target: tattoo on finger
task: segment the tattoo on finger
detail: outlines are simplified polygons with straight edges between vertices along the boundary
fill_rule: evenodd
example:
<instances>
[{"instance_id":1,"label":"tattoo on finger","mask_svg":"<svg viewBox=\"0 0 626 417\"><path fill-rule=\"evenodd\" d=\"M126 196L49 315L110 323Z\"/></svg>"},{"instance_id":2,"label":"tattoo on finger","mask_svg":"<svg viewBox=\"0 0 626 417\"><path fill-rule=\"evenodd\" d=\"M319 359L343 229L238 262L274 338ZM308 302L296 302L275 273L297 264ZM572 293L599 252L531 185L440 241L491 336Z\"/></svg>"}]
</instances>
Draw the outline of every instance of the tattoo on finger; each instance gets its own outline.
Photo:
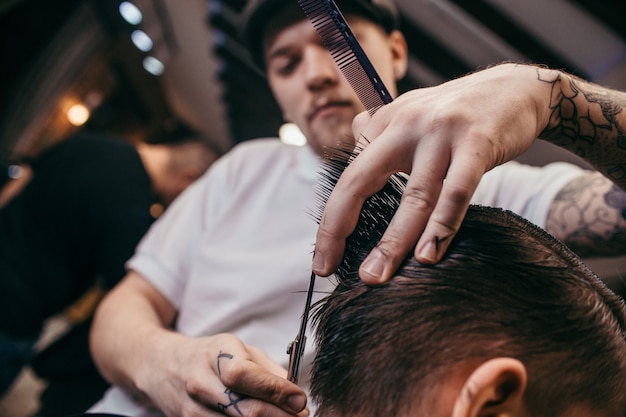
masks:
<instances>
[{"instance_id":1,"label":"tattoo on finger","mask_svg":"<svg viewBox=\"0 0 626 417\"><path fill-rule=\"evenodd\" d=\"M241 409L239 407L239 403L244 400L248 398L248 397L237 394L227 387L224 392L227 397L227 404L219 403L218 402L217 407L218 411L222 412L226 412L230 408L234 409L238 415L243 416Z\"/></svg>"},{"instance_id":2,"label":"tattoo on finger","mask_svg":"<svg viewBox=\"0 0 626 417\"><path fill-rule=\"evenodd\" d=\"M233 359L234 356L231 354L225 353L221 351L220 352L217 357L217 362L218 376L222 377L221 376L221 370L220 363L222 359Z\"/></svg>"}]
</instances>

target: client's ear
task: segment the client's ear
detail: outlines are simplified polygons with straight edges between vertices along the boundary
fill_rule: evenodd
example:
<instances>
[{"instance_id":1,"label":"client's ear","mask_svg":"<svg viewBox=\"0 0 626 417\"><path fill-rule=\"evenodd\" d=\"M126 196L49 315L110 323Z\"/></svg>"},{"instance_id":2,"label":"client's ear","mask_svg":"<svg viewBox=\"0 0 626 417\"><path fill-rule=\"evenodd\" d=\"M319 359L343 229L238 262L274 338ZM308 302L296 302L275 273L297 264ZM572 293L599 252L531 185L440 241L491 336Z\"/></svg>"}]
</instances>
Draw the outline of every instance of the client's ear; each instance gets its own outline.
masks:
<instances>
[{"instance_id":1,"label":"client's ear","mask_svg":"<svg viewBox=\"0 0 626 417\"><path fill-rule=\"evenodd\" d=\"M459 394L454 406L452 417L489 417L522 415L523 407L523 395L525 391L527 382L527 375L525 366L518 360L510 358L495 358L485 362L473 371L466 381Z\"/></svg>"}]
</instances>

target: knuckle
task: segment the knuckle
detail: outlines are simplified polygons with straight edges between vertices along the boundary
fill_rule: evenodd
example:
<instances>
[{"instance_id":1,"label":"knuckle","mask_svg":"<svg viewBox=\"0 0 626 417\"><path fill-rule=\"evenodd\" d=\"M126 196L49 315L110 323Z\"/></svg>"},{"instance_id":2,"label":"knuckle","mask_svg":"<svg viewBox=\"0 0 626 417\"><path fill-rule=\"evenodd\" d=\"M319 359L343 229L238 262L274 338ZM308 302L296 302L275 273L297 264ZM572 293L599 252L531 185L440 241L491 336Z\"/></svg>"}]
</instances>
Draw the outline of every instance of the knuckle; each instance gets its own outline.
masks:
<instances>
[{"instance_id":1,"label":"knuckle","mask_svg":"<svg viewBox=\"0 0 626 417\"><path fill-rule=\"evenodd\" d=\"M185 382L185 389L188 394L193 398L195 398L199 396L203 391L203 385L201 381L197 378L193 376L190 376Z\"/></svg>"},{"instance_id":2,"label":"knuckle","mask_svg":"<svg viewBox=\"0 0 626 417\"><path fill-rule=\"evenodd\" d=\"M404 192L401 199L401 204L413 211L422 212L430 212L433 210L436 203L436 199L432 194L428 193L421 189L412 187L407 187Z\"/></svg>"},{"instance_id":3,"label":"knuckle","mask_svg":"<svg viewBox=\"0 0 626 417\"><path fill-rule=\"evenodd\" d=\"M435 116L430 124L430 131L434 133L438 133L452 131L456 130L468 124L468 121L471 120L471 116L465 113L465 111L448 112L444 109L443 111L437 112L437 116Z\"/></svg>"},{"instance_id":4,"label":"knuckle","mask_svg":"<svg viewBox=\"0 0 626 417\"><path fill-rule=\"evenodd\" d=\"M459 224L451 219L445 220L439 219L435 217L432 220L436 225L439 228L445 231L444 233L438 233L438 234L442 240L446 240L446 238L456 234L459 228Z\"/></svg>"},{"instance_id":5,"label":"knuckle","mask_svg":"<svg viewBox=\"0 0 626 417\"><path fill-rule=\"evenodd\" d=\"M473 190L465 186L452 184L446 184L446 197L451 203L455 205L468 204L473 194Z\"/></svg>"},{"instance_id":6,"label":"knuckle","mask_svg":"<svg viewBox=\"0 0 626 417\"><path fill-rule=\"evenodd\" d=\"M282 400L283 393L281 381L282 382L286 383L286 379L279 378L271 372L265 372L256 374L253 382L255 390L260 398L269 399L272 403L277 403L277 401Z\"/></svg>"},{"instance_id":7,"label":"knuckle","mask_svg":"<svg viewBox=\"0 0 626 417\"><path fill-rule=\"evenodd\" d=\"M343 228L338 224L330 224L326 222L322 221L319 225L316 236L317 243L322 243L328 244L336 239L340 238L344 238L349 234L342 230Z\"/></svg>"},{"instance_id":8,"label":"knuckle","mask_svg":"<svg viewBox=\"0 0 626 417\"><path fill-rule=\"evenodd\" d=\"M459 229L461 224L464 217L463 213L459 214L459 217L455 217L451 215L442 215L436 212L431 218L431 222L435 227L433 230L436 235L441 239L446 240L456 234Z\"/></svg>"},{"instance_id":9,"label":"knuckle","mask_svg":"<svg viewBox=\"0 0 626 417\"><path fill-rule=\"evenodd\" d=\"M263 375L259 375L259 378L256 382L256 387L259 393L259 397L273 404L286 404L288 396L293 392L286 388L288 383L286 379L276 377L276 376L270 373Z\"/></svg>"},{"instance_id":10,"label":"knuckle","mask_svg":"<svg viewBox=\"0 0 626 417\"><path fill-rule=\"evenodd\" d=\"M391 231L388 236L383 237L377 244L375 248L381 255L385 262L395 263L394 264L399 262L403 256L399 255L404 252L404 248L401 242L400 236L395 236Z\"/></svg>"},{"instance_id":11,"label":"knuckle","mask_svg":"<svg viewBox=\"0 0 626 417\"><path fill-rule=\"evenodd\" d=\"M223 384L228 387L237 387L244 378L246 374L246 366L240 361L229 361L227 365L223 368L221 373L220 378Z\"/></svg>"},{"instance_id":12,"label":"knuckle","mask_svg":"<svg viewBox=\"0 0 626 417\"><path fill-rule=\"evenodd\" d=\"M280 384L275 380L270 380L268 377L263 385L264 389L264 393L266 397L270 399L270 401L277 404L282 403L286 400L287 393L282 390Z\"/></svg>"}]
</instances>

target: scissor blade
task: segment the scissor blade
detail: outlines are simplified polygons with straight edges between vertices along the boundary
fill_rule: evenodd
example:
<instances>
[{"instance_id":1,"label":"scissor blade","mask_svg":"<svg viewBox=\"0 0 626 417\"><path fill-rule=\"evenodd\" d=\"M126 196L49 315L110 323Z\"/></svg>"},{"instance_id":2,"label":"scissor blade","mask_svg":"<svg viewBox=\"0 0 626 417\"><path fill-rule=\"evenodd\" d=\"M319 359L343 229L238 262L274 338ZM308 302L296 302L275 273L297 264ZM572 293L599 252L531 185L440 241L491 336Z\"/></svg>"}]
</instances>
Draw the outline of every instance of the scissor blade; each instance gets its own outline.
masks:
<instances>
[{"instance_id":1,"label":"scissor blade","mask_svg":"<svg viewBox=\"0 0 626 417\"><path fill-rule=\"evenodd\" d=\"M306 330L311 304L315 281L315 275L312 271L311 275L304 312L302 318L299 332L295 340L290 343L287 349L287 352L290 356L287 379L297 384L298 381L300 362L303 356L306 343Z\"/></svg>"}]
</instances>

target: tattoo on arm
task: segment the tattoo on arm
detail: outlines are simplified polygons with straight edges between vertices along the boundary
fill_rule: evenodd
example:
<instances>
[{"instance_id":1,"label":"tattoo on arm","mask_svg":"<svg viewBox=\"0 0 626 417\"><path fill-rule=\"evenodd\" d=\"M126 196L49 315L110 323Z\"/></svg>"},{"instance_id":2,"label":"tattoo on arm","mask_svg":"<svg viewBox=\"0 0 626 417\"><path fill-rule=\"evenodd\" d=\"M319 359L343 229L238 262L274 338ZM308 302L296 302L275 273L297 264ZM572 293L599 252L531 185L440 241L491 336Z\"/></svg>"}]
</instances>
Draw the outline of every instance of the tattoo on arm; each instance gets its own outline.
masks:
<instances>
[{"instance_id":1,"label":"tattoo on arm","mask_svg":"<svg viewBox=\"0 0 626 417\"><path fill-rule=\"evenodd\" d=\"M540 135L540 138L550 141L573 152L586 160L614 182L626 189L626 93L607 89L591 83L554 71L537 70L538 80L551 85L550 108L551 113L548 125Z\"/></svg>"},{"instance_id":2,"label":"tattoo on arm","mask_svg":"<svg viewBox=\"0 0 626 417\"><path fill-rule=\"evenodd\" d=\"M616 209L620 211L622 218L626 220L626 193L620 188L615 185L613 185L611 189L605 196L605 201L607 205Z\"/></svg>"},{"instance_id":3,"label":"tattoo on arm","mask_svg":"<svg viewBox=\"0 0 626 417\"><path fill-rule=\"evenodd\" d=\"M561 190L551 205L548 215L546 229L583 257L623 255L626 250L626 192L613 184L599 173L587 174L572 181Z\"/></svg>"}]
</instances>

